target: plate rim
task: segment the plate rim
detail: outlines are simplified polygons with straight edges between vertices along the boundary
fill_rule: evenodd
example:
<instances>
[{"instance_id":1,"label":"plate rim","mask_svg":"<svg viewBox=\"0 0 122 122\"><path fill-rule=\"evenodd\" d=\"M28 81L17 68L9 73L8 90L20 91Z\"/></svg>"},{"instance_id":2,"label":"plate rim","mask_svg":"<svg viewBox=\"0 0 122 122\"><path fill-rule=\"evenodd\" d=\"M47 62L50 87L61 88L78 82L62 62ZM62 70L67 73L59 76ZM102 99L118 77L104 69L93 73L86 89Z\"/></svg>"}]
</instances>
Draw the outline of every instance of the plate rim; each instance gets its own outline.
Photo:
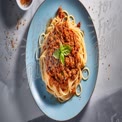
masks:
<instances>
[{"instance_id":1,"label":"plate rim","mask_svg":"<svg viewBox=\"0 0 122 122\"><path fill-rule=\"evenodd\" d=\"M33 21L35 16L37 12L43 4L47 1L49 0L46 0L42 1L42 2L37 9L34 14L32 18L31 19L28 30L27 35L26 52L25 50L26 54L25 53L26 57L25 55L26 68L27 76L27 81L29 85L29 88L31 92L32 97L34 100L34 101L38 107L41 112L49 118L53 120L60 121L67 121L72 119L79 115L87 106L90 101L91 98L95 89L96 84L98 79L99 69L99 52L98 37L96 31L95 25L93 21L94 20L91 20L92 22L95 33L97 45L98 45L97 48L97 70L95 83L92 91L90 97L89 97L87 102L85 103L87 104L84 104L81 110L75 115L71 117L68 118L70 119L65 119L67 118L60 120L62 119L58 119L48 116L49 115L45 113L39 106L36 100L35 99L34 95L32 91L31 85L29 81L28 74L27 65L28 67L27 60L27 49L28 41L28 37L30 30L32 22ZM83 6L87 12L90 18L91 18L91 16L86 8L86 6L79 0L77 0L81 6Z\"/></svg>"}]
</instances>

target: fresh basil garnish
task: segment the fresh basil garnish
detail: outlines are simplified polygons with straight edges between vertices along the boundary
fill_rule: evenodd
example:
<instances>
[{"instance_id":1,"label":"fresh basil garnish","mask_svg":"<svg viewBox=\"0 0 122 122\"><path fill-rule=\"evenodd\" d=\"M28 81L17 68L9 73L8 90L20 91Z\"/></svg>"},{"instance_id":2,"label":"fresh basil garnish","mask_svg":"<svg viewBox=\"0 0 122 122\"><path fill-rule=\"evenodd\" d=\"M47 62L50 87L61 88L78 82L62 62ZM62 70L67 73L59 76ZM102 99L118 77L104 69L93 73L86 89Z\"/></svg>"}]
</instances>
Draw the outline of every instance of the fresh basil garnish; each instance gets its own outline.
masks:
<instances>
[{"instance_id":1,"label":"fresh basil garnish","mask_svg":"<svg viewBox=\"0 0 122 122\"><path fill-rule=\"evenodd\" d=\"M71 51L71 47L68 45L63 45L61 44L59 49L55 50L53 54L53 57L60 60L60 61L64 66L65 56L69 55Z\"/></svg>"}]
</instances>

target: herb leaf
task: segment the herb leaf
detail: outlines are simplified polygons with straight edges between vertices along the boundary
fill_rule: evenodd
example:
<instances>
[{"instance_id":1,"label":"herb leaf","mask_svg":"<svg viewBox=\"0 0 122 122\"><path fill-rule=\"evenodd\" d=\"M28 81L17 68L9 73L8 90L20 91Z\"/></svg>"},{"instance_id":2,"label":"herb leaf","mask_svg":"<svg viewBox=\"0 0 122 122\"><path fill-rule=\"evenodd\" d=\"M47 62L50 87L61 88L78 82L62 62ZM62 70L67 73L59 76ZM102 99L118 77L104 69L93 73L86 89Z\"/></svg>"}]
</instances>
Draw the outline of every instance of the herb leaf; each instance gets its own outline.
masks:
<instances>
[{"instance_id":1,"label":"herb leaf","mask_svg":"<svg viewBox=\"0 0 122 122\"><path fill-rule=\"evenodd\" d=\"M71 47L68 45L62 45L61 43L59 50L58 48L55 52L54 50L53 56L57 59L59 59L62 64L64 65L65 56L69 55L71 51Z\"/></svg>"},{"instance_id":2,"label":"herb leaf","mask_svg":"<svg viewBox=\"0 0 122 122\"><path fill-rule=\"evenodd\" d=\"M60 55L60 60L63 65L64 65L64 56L62 52Z\"/></svg>"},{"instance_id":3,"label":"herb leaf","mask_svg":"<svg viewBox=\"0 0 122 122\"><path fill-rule=\"evenodd\" d=\"M60 50L58 49L54 51L53 56L54 58L59 59L60 55Z\"/></svg>"},{"instance_id":4,"label":"herb leaf","mask_svg":"<svg viewBox=\"0 0 122 122\"><path fill-rule=\"evenodd\" d=\"M61 50L61 54L62 53L66 56L70 54L71 50L71 47L68 45L64 45Z\"/></svg>"}]
</instances>

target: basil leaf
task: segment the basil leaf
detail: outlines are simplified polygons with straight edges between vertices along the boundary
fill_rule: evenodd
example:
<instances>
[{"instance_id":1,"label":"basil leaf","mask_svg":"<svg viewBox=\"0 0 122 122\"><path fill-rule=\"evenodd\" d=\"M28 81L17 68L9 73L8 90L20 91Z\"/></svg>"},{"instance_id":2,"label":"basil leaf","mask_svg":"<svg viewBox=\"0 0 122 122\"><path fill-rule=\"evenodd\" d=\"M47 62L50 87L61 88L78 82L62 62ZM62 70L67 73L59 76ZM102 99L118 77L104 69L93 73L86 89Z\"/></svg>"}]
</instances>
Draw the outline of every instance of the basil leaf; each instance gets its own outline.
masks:
<instances>
[{"instance_id":1,"label":"basil leaf","mask_svg":"<svg viewBox=\"0 0 122 122\"><path fill-rule=\"evenodd\" d=\"M68 45L60 45L60 51L63 52L67 50L67 51L71 51L71 47Z\"/></svg>"},{"instance_id":2,"label":"basil leaf","mask_svg":"<svg viewBox=\"0 0 122 122\"><path fill-rule=\"evenodd\" d=\"M66 45L65 47L64 45L64 50L62 52L65 56L69 55L71 51L71 47Z\"/></svg>"},{"instance_id":3,"label":"basil leaf","mask_svg":"<svg viewBox=\"0 0 122 122\"><path fill-rule=\"evenodd\" d=\"M58 49L54 51L53 56L54 58L59 59L60 57L60 50Z\"/></svg>"},{"instance_id":4,"label":"basil leaf","mask_svg":"<svg viewBox=\"0 0 122 122\"><path fill-rule=\"evenodd\" d=\"M62 53L66 56L70 54L70 50L64 50Z\"/></svg>"},{"instance_id":5,"label":"basil leaf","mask_svg":"<svg viewBox=\"0 0 122 122\"><path fill-rule=\"evenodd\" d=\"M62 53L60 53L60 61L64 66L64 54Z\"/></svg>"},{"instance_id":6,"label":"basil leaf","mask_svg":"<svg viewBox=\"0 0 122 122\"><path fill-rule=\"evenodd\" d=\"M57 59L59 59L62 64L64 64L65 56L69 55L71 51L71 47L68 45L64 45L60 44L60 48L55 51L54 50L53 56Z\"/></svg>"},{"instance_id":7,"label":"basil leaf","mask_svg":"<svg viewBox=\"0 0 122 122\"><path fill-rule=\"evenodd\" d=\"M60 45L60 51L62 52L64 49L63 45L61 43Z\"/></svg>"},{"instance_id":8,"label":"basil leaf","mask_svg":"<svg viewBox=\"0 0 122 122\"><path fill-rule=\"evenodd\" d=\"M65 50L70 50L71 52L71 47L68 45L64 45L63 48Z\"/></svg>"}]
</instances>

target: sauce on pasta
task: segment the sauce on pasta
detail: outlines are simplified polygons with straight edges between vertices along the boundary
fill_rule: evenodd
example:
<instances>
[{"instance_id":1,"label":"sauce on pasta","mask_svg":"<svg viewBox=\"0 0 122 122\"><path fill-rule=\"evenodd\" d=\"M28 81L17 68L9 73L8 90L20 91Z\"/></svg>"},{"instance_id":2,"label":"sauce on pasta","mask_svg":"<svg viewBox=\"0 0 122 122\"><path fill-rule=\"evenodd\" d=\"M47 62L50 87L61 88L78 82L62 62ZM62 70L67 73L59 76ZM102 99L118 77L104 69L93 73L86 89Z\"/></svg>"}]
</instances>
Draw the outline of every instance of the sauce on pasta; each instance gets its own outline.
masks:
<instances>
[{"instance_id":1,"label":"sauce on pasta","mask_svg":"<svg viewBox=\"0 0 122 122\"><path fill-rule=\"evenodd\" d=\"M42 78L46 85L47 91L55 96L60 102L64 102L68 100L74 95L80 95L81 91L80 92L80 93L77 91L77 87L80 86L80 90L82 90L81 87L80 81L82 80L82 71L86 64L87 59L87 55L84 40L84 32L80 30L81 23L76 24L73 16L68 14L68 12L67 12L60 7L59 8L56 17L55 17L50 21L49 25L46 30L46 32L41 35L41 39L39 39L39 43L41 50L41 54L39 59ZM65 50L65 52L68 52L66 56L64 52L63 60L64 62L63 64L60 59L61 53L62 52L58 52L59 58L56 58L54 55L55 52L60 50L61 45L67 45L63 47L66 48L68 44L68 46L72 50Z\"/></svg>"}]
</instances>

